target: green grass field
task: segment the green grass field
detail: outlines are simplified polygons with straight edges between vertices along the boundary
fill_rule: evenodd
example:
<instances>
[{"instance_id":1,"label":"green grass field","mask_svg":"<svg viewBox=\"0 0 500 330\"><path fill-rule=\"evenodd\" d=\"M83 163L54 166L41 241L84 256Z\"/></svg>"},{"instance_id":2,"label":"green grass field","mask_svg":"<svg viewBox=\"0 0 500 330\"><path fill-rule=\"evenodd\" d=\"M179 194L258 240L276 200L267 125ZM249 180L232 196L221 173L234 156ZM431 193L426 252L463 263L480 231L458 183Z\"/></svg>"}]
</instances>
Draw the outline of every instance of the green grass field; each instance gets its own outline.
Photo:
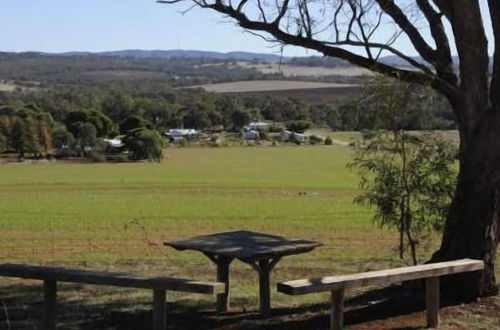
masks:
<instances>
[{"instance_id":1,"label":"green grass field","mask_svg":"<svg viewBox=\"0 0 500 330\"><path fill-rule=\"evenodd\" d=\"M354 205L352 199L357 191L357 177L345 167L350 158L349 149L342 147L264 147L167 149L167 157L162 163L122 164L79 164L5 165L0 168L0 230L5 234L0 237L0 261L13 261L55 263L97 262L115 266L134 259L133 267L141 268L149 262L159 263L168 273L190 275L199 274L199 268L212 266L198 253L178 252L161 246L162 241L227 230L247 229L321 241L326 245L313 253L285 259L278 268L285 274L300 261L301 270L293 271L298 275L339 272L343 261L365 261L395 258L396 237L392 233L373 227L370 221L370 210Z\"/></svg>"},{"instance_id":2,"label":"green grass field","mask_svg":"<svg viewBox=\"0 0 500 330\"><path fill-rule=\"evenodd\" d=\"M100 164L22 164L0 165L0 262L40 263L99 269L118 269L142 273L213 279L216 269L204 256L195 252L181 252L162 246L163 241L222 231L246 229L323 242L324 246L309 254L284 258L273 274L273 281L394 267L409 262L399 260L396 252L397 236L395 232L374 227L370 220L371 211L353 204L352 200L358 191L356 174L349 171L346 166L350 159L350 149L339 146L303 146L293 147L170 148L166 150L167 157L160 163ZM231 269L233 306L238 310L251 310L257 307L257 273L246 264L234 262ZM81 297L83 301L97 303L116 298L116 289L94 288L66 294L71 297ZM316 295L293 298L273 293L273 305L286 306L319 301ZM175 296L179 301L195 305L201 301L209 302L207 297ZM139 295L148 309L149 293L124 291L123 295ZM428 256L437 243L437 239L421 249L422 258ZM0 283L10 283L11 280L0 279Z\"/></svg>"},{"instance_id":3,"label":"green grass field","mask_svg":"<svg viewBox=\"0 0 500 330\"><path fill-rule=\"evenodd\" d=\"M0 208L0 229L11 234L1 237L0 246L4 258L37 261L55 261L99 259L110 260L143 256L144 245L140 236L146 230L155 243L189 235L244 228L313 238L330 241L331 232L338 236L348 232L366 230L370 236L371 227L368 210L354 206L351 201L357 190L356 177L344 167L349 158L349 149L338 147L310 147L248 148L212 149L169 149L165 160L160 164L95 164L6 165L1 167Z\"/></svg>"}]
</instances>

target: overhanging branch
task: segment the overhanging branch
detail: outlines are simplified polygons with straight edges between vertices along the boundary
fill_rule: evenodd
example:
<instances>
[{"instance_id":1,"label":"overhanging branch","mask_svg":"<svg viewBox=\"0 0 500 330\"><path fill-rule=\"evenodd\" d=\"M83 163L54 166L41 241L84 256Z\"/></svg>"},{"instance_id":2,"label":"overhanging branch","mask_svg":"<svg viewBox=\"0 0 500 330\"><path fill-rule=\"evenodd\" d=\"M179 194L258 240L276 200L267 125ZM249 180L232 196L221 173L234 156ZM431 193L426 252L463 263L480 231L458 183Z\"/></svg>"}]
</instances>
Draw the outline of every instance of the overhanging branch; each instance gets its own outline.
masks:
<instances>
[{"instance_id":1,"label":"overhanging branch","mask_svg":"<svg viewBox=\"0 0 500 330\"><path fill-rule=\"evenodd\" d=\"M307 7L298 8L302 12L298 15L303 20L302 27L305 27L305 36L301 33L293 34L281 27L280 22L286 15L289 5L289 1L283 0L281 7L277 7L277 15L274 20L270 19L267 21L251 19L241 10L246 1L242 0L236 9L220 0L211 1L205 0L197 0L196 4L203 8L210 8L233 19L243 28L251 31L264 32L270 35L278 43L297 46L317 51L323 55L343 59L353 64L384 75L402 80L406 82L428 85L441 92L451 100L458 97L456 85L431 70L426 66L388 45L384 45L380 43L369 42L366 34L358 41L347 40L330 42L316 39L316 34L312 32L312 26L310 14ZM412 42L417 44L416 48L423 54L423 58L430 63L436 58L436 53L425 41L418 31L399 8L391 0L373 0L385 4L385 11L392 13L393 18L405 33L409 35ZM418 70L412 70L400 68L383 63L374 58L366 57L345 49L340 46L347 45L365 47L371 47L388 51L413 65ZM353 8L353 15L349 25L353 25L361 14ZM159 0L160 3L178 3L189 0Z\"/></svg>"},{"instance_id":2,"label":"overhanging branch","mask_svg":"<svg viewBox=\"0 0 500 330\"><path fill-rule=\"evenodd\" d=\"M416 28L397 4L392 0L376 0L383 11L392 18L397 25L404 31L411 41L417 51L423 59L430 63L434 63L436 54L432 47L428 45L418 29Z\"/></svg>"}]
</instances>

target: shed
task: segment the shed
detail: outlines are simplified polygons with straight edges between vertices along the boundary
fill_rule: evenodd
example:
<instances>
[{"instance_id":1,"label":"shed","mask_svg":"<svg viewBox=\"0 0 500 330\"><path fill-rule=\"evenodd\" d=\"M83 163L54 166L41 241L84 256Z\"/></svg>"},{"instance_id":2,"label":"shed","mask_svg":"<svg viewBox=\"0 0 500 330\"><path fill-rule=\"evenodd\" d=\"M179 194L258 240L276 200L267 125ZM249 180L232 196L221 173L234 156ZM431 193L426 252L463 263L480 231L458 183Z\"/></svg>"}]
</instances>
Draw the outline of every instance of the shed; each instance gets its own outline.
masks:
<instances>
[{"instance_id":1,"label":"shed","mask_svg":"<svg viewBox=\"0 0 500 330\"><path fill-rule=\"evenodd\" d=\"M260 135L258 131L254 130L244 131L244 139L247 140L255 140L260 138Z\"/></svg>"}]
</instances>

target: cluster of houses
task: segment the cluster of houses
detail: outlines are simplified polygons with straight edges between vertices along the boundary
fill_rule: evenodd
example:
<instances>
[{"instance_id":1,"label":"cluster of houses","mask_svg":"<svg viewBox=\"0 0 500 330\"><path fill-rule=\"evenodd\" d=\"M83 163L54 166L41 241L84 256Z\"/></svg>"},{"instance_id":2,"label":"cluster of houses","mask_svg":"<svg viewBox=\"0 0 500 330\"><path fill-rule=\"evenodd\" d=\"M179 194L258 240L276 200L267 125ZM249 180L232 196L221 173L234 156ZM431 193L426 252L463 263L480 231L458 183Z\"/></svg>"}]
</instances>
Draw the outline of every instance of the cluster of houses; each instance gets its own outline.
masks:
<instances>
[{"instance_id":1,"label":"cluster of houses","mask_svg":"<svg viewBox=\"0 0 500 330\"><path fill-rule=\"evenodd\" d=\"M165 136L172 142L177 143L186 140L192 141L193 140L198 140L209 137L206 133L200 130L177 128L175 129L169 129L164 132ZM243 127L243 139L248 140L258 140L262 138L263 132L266 132L266 134L270 131L271 125L265 122L254 121ZM308 134L303 134L290 131L285 129L278 133L271 133L268 135L280 136L284 142L292 141L297 142L304 142L308 140L309 136Z\"/></svg>"},{"instance_id":2,"label":"cluster of houses","mask_svg":"<svg viewBox=\"0 0 500 330\"><path fill-rule=\"evenodd\" d=\"M206 133L195 129L183 129L178 128L174 129L169 129L164 132L165 136L172 142L177 143L183 140L197 140L209 137ZM244 126L243 131L243 139L248 140L258 140L262 138L263 132L269 133L271 125L265 122L255 121ZM287 142L292 140L296 142L305 142L309 138L309 134L302 134L286 130L282 130L281 133L272 133L268 135L280 136L283 141Z\"/></svg>"},{"instance_id":3,"label":"cluster of houses","mask_svg":"<svg viewBox=\"0 0 500 330\"><path fill-rule=\"evenodd\" d=\"M165 132L165 136L170 139L171 142L179 142L182 140L190 140L199 138L202 133L201 131L194 129L170 129Z\"/></svg>"},{"instance_id":4,"label":"cluster of houses","mask_svg":"<svg viewBox=\"0 0 500 330\"><path fill-rule=\"evenodd\" d=\"M306 141L310 138L309 134L302 134L290 131L285 129L280 132L276 132L270 133L271 125L268 123L256 121L255 122L251 122L243 128L242 138L246 140L258 140L262 138L265 131L266 137L280 137L283 142L288 142L292 141L301 143ZM176 128L165 130L164 135L173 143L179 143L184 140L191 141L197 141L203 139L208 139L213 131L205 132L200 130L192 129ZM122 140L117 138L103 140L113 149L121 149L124 145Z\"/></svg>"},{"instance_id":5,"label":"cluster of houses","mask_svg":"<svg viewBox=\"0 0 500 330\"><path fill-rule=\"evenodd\" d=\"M268 132L270 127L270 125L264 122L251 122L251 123L245 126L244 125L244 129L243 138L246 140L256 140L260 139L261 136L260 132Z\"/></svg>"},{"instance_id":6,"label":"cluster of houses","mask_svg":"<svg viewBox=\"0 0 500 330\"><path fill-rule=\"evenodd\" d=\"M261 122L252 122L244 127L244 136L243 136L245 140L256 140L260 138L261 132L268 132L270 127L269 123ZM285 129L281 131L281 137L284 142L287 142L293 140L299 142L304 142L308 139L309 135L307 134L302 134L290 131Z\"/></svg>"}]
</instances>

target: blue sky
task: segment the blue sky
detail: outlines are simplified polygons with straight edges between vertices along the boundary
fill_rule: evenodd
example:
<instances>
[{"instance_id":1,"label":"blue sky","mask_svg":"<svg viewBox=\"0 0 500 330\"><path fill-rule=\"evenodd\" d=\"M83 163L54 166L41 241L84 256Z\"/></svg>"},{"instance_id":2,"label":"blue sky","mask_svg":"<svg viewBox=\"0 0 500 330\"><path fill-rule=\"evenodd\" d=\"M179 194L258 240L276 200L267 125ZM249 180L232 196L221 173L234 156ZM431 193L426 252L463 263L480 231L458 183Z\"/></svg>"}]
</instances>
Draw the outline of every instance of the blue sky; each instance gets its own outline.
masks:
<instances>
[{"instance_id":1,"label":"blue sky","mask_svg":"<svg viewBox=\"0 0 500 330\"><path fill-rule=\"evenodd\" d=\"M57 52L78 50L87 51L97 51L127 49L193 49L223 51L241 50L263 52L277 51L260 39L244 32L211 11L198 9L192 11L185 15L181 15L181 7L157 4L152 0L0 0L0 51L24 51L31 50Z\"/></svg>"},{"instance_id":2,"label":"blue sky","mask_svg":"<svg viewBox=\"0 0 500 330\"><path fill-rule=\"evenodd\" d=\"M195 9L184 15L181 14L181 7L156 4L153 0L0 0L0 51L26 51L31 50L51 52L76 51L98 51L128 49L190 49L220 51L231 51L235 50L270 53L279 51L259 38L243 31L217 14L209 10ZM295 48L287 48L285 55L306 55L305 51ZM485 0L479 0L485 4Z\"/></svg>"}]
</instances>

